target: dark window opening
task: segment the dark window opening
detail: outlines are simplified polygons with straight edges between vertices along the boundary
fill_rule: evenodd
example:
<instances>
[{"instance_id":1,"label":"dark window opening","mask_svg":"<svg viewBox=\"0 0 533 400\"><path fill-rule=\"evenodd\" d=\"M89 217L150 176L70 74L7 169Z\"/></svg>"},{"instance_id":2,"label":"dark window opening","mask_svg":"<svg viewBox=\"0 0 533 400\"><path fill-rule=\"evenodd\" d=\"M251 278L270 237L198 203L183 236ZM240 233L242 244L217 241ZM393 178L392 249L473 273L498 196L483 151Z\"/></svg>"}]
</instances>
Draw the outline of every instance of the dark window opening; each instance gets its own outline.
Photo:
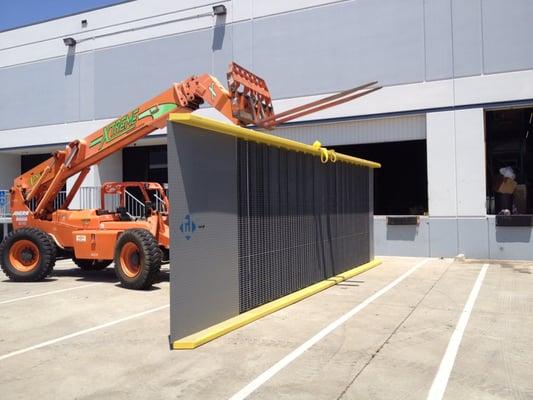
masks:
<instances>
[{"instance_id":1,"label":"dark window opening","mask_svg":"<svg viewBox=\"0 0 533 400\"><path fill-rule=\"evenodd\" d=\"M43 154L39 154L21 155L21 173L24 173L35 167L41 163L51 158L52 155L50 153L47 153Z\"/></svg>"},{"instance_id":2,"label":"dark window opening","mask_svg":"<svg viewBox=\"0 0 533 400\"><path fill-rule=\"evenodd\" d=\"M516 109L485 111L486 140L487 214L497 214L502 210L508 210L513 214L533 214L533 196L528 195L533 191L533 107ZM514 182L502 189L502 180L500 168L510 167L515 175Z\"/></svg>"},{"instance_id":3,"label":"dark window opening","mask_svg":"<svg viewBox=\"0 0 533 400\"><path fill-rule=\"evenodd\" d=\"M337 151L349 155L382 163L382 168L374 170L374 215L423 215L428 213L427 156L426 141L422 140L411 141L339 146L332 147Z\"/></svg>"},{"instance_id":4,"label":"dark window opening","mask_svg":"<svg viewBox=\"0 0 533 400\"><path fill-rule=\"evenodd\" d=\"M53 155L50 153L45 153L43 154L39 154L21 155L21 173L23 174L45 161L50 159ZM60 191L66 191L67 188L65 184Z\"/></svg>"},{"instance_id":5,"label":"dark window opening","mask_svg":"<svg viewBox=\"0 0 533 400\"><path fill-rule=\"evenodd\" d=\"M164 185L168 182L167 159L167 149L166 145L160 145L156 146L147 146L131 147L123 149L123 181L137 181L156 182Z\"/></svg>"}]
</instances>

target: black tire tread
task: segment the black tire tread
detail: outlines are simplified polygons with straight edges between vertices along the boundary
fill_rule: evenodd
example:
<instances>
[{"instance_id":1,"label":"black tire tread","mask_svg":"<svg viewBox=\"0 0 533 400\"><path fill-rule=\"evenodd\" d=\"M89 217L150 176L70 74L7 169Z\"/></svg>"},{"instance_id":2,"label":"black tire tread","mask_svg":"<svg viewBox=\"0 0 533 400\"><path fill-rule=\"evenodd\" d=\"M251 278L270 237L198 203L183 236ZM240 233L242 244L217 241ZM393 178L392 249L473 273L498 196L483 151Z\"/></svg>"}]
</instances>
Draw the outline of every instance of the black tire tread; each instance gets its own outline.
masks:
<instances>
[{"instance_id":1,"label":"black tire tread","mask_svg":"<svg viewBox=\"0 0 533 400\"><path fill-rule=\"evenodd\" d=\"M155 238L148 230L142 229L131 229L123 232L117 243L115 254L115 271L122 285L129 289L140 290L149 289L159 276L161 265L161 253L158 242ZM139 276L133 280L127 280L122 277L118 270L120 267L120 251L124 243L131 241L134 237L140 245L145 258L145 267Z\"/></svg>"},{"instance_id":2,"label":"black tire tread","mask_svg":"<svg viewBox=\"0 0 533 400\"><path fill-rule=\"evenodd\" d=\"M55 264L57 253L57 247L52 237L40 229L34 228L21 228L11 232L0 244L0 266L2 270L10 280L21 282L31 282L40 281L46 278L52 271ZM25 275L20 275L15 271L11 270L4 262L4 253L17 237L28 239L30 239L38 244L41 244L42 250L41 258L43 261L42 265L36 269L34 273Z\"/></svg>"}]
</instances>

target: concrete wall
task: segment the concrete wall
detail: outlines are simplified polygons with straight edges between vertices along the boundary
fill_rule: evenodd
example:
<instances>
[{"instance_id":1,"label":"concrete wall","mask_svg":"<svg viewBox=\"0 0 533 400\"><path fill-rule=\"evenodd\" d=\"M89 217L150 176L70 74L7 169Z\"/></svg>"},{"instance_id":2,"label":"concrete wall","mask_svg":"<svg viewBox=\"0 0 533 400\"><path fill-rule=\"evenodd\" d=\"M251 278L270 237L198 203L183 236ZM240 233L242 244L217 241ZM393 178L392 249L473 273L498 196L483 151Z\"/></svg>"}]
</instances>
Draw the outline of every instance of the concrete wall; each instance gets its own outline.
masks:
<instances>
[{"instance_id":1,"label":"concrete wall","mask_svg":"<svg viewBox=\"0 0 533 400\"><path fill-rule=\"evenodd\" d=\"M426 117L427 125L428 188L429 215L437 217L482 216L486 215L486 198L484 116L483 108L429 113Z\"/></svg>"},{"instance_id":2,"label":"concrete wall","mask_svg":"<svg viewBox=\"0 0 533 400\"><path fill-rule=\"evenodd\" d=\"M13 182L14 178L20 175L21 159L20 155L3 153L5 154L0 154L0 190L4 189L5 190L9 189L13 186Z\"/></svg>"},{"instance_id":3,"label":"concrete wall","mask_svg":"<svg viewBox=\"0 0 533 400\"><path fill-rule=\"evenodd\" d=\"M100 192L97 190L82 188L89 188L100 187L104 182L118 181L122 181L122 152L118 152L103 160L100 164L93 166L82 184L80 191L74 198L71 204L70 208L75 209L80 207L81 196L90 196L95 206L100 204ZM77 175L67 180L67 191L71 189L75 182Z\"/></svg>"},{"instance_id":4,"label":"concrete wall","mask_svg":"<svg viewBox=\"0 0 533 400\"><path fill-rule=\"evenodd\" d=\"M376 255L394 255L436 257L453 257L458 254L463 254L468 258L476 259L519 260L533 260L533 227L515 227L495 226L495 216L446 218L436 217L421 217L419 226L395 226L387 225L386 216L375 216L374 221L374 238Z\"/></svg>"},{"instance_id":5,"label":"concrete wall","mask_svg":"<svg viewBox=\"0 0 533 400\"><path fill-rule=\"evenodd\" d=\"M492 0L462 2L454 0L358 1L299 1L284 5L280 2L241 1L225 2L229 13L223 20L210 14L211 6L207 1L188 2L188 9L177 10L176 2L143 0L0 34L3 44L0 48L0 84L10 101L0 108L0 129L4 130L115 117L179 80L195 73L209 72L224 80L228 62L234 59L267 78L275 98L292 98L336 91L374 78L386 86L438 81L461 77L533 69L533 60L529 48L533 35L525 17L533 12L533 3L525 0L504 3ZM75 37L79 42L75 49L67 49L60 40L66 36ZM88 18L89 27L85 30L77 26L82 18ZM30 108L34 111L30 114L19 111Z\"/></svg>"},{"instance_id":6,"label":"concrete wall","mask_svg":"<svg viewBox=\"0 0 533 400\"><path fill-rule=\"evenodd\" d=\"M490 258L496 255L491 249L494 244L489 241L489 232L501 232L502 228L489 224L486 212L486 189L484 112L482 108L467 109L427 113L426 118L428 185L428 202L429 216L420 218L420 225L402 226L387 225L386 217L376 217L375 234L376 254L414 255L438 257L452 257L462 252L471 258ZM517 259L526 258L526 253L518 252L511 257ZM511 227L507 237L511 242L514 234Z\"/></svg>"},{"instance_id":7,"label":"concrete wall","mask_svg":"<svg viewBox=\"0 0 533 400\"><path fill-rule=\"evenodd\" d=\"M418 140L426 139L426 121L424 113L419 115L409 115L394 117L359 119L335 122L311 123L282 126L276 129L273 133L287 138L305 143L312 144L315 140L319 140L324 146L345 145L401 141Z\"/></svg>"}]
</instances>

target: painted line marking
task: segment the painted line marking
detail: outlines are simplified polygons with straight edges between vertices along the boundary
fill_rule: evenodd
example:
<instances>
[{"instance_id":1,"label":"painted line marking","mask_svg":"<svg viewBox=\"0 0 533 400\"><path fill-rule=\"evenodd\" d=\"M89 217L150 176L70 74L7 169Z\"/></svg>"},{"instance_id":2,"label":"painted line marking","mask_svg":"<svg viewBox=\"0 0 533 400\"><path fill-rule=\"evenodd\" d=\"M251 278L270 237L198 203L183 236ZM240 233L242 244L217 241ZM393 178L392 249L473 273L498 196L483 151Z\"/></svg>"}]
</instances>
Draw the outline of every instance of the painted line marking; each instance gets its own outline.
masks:
<instances>
[{"instance_id":1,"label":"painted line marking","mask_svg":"<svg viewBox=\"0 0 533 400\"><path fill-rule=\"evenodd\" d=\"M54 339L50 340L22 349L5 354L0 357L0 361L38 349L64 341L69 339L89 333L109 327L113 326L120 323L124 322L150 314L167 308L170 306L168 304L163 306L157 307L116 320L90 328L79 331Z\"/></svg>"},{"instance_id":2,"label":"painted line marking","mask_svg":"<svg viewBox=\"0 0 533 400\"><path fill-rule=\"evenodd\" d=\"M66 259L64 260L57 260L55 264L55 266L71 266L75 268L79 268L77 266L73 260ZM104 270L105 272L105 269Z\"/></svg>"},{"instance_id":3,"label":"painted line marking","mask_svg":"<svg viewBox=\"0 0 533 400\"><path fill-rule=\"evenodd\" d=\"M0 305L11 303L24 300L40 297L54 294L81 289L89 287L97 286L102 284L102 282L98 282L98 283L89 284L85 285L68 288L56 290L38 294L25 296L24 297L20 297L8 300L0 301Z\"/></svg>"},{"instance_id":4,"label":"painted line marking","mask_svg":"<svg viewBox=\"0 0 533 400\"><path fill-rule=\"evenodd\" d=\"M231 397L230 400L240 400L246 398L274 376L325 337L331 333L365 308L374 301L396 286L422 266L431 260L429 259L424 259L411 268L399 277L369 297L336 320L331 323L279 361L273 365L268 369Z\"/></svg>"},{"instance_id":5,"label":"painted line marking","mask_svg":"<svg viewBox=\"0 0 533 400\"><path fill-rule=\"evenodd\" d=\"M429 400L438 400L442 399L446 390L450 375L453 368L460 344L474 306L489 266L488 264L484 264L476 280L465 305L455 329L451 337L444 355L442 359L438 370L433 382L427 398Z\"/></svg>"}]
</instances>

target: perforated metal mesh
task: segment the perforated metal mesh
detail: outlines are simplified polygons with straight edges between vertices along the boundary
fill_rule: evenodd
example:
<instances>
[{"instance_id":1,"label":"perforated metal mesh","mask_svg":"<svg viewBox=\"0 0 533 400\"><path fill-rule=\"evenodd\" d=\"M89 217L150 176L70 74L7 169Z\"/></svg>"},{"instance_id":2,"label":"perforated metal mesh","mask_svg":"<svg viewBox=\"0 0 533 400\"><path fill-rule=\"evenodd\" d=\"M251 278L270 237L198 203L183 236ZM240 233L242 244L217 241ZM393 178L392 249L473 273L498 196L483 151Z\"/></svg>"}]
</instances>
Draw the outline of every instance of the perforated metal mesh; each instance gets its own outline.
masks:
<instances>
[{"instance_id":1,"label":"perforated metal mesh","mask_svg":"<svg viewBox=\"0 0 533 400\"><path fill-rule=\"evenodd\" d=\"M341 162L322 164L317 157L276 148L261 144L238 141L239 259L239 291L240 313L253 308L369 261L370 255L370 220L369 169Z\"/></svg>"}]
</instances>

